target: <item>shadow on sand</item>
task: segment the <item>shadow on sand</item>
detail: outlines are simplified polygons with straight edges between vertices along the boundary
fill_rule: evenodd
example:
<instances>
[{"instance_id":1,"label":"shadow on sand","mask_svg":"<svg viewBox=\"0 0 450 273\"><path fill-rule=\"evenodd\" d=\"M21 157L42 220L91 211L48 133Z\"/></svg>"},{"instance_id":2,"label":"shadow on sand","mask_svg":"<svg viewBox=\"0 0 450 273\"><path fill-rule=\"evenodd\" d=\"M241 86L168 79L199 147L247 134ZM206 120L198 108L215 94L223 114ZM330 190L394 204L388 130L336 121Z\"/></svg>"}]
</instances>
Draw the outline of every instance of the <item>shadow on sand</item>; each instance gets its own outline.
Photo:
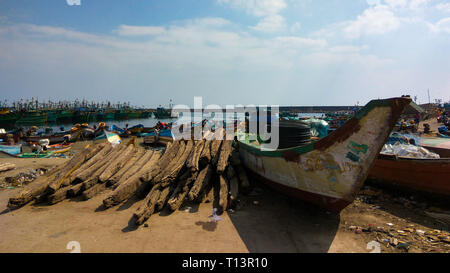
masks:
<instances>
[{"instance_id":1,"label":"shadow on sand","mask_svg":"<svg viewBox=\"0 0 450 273\"><path fill-rule=\"evenodd\" d=\"M262 253L260 252L277 253L285 252L292 253L327 253L333 241L338 229L340 220L339 215L331 214L320 208L308 204L281 194L268 187L258 183L258 195L241 196L239 206L241 207L235 212L229 214L231 220L250 253Z\"/></svg>"}]
</instances>

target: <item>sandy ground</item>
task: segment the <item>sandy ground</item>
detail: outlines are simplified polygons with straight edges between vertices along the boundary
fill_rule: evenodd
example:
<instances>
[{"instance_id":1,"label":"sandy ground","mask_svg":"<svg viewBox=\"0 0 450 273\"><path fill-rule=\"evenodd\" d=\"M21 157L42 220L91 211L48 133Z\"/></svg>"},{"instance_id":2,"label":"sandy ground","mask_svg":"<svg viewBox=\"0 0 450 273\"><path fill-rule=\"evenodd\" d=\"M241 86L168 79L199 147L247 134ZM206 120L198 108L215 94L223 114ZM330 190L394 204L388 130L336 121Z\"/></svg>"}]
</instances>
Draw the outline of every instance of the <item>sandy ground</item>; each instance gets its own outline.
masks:
<instances>
[{"instance_id":1,"label":"sandy ground","mask_svg":"<svg viewBox=\"0 0 450 273\"><path fill-rule=\"evenodd\" d=\"M80 242L81 252L148 252L152 253L183 252L293 252L297 253L356 252L368 253L373 249L367 247L368 243L378 242L381 252L450 252L450 245L445 238L449 231L449 223L426 215L426 211L442 212L450 211L449 202L441 202L429 197L373 187L363 191L356 201L338 215L334 215L316 207L280 194L256 181L251 181L254 191L249 195L241 195L239 207L233 212L224 213L219 222L210 222L212 204L186 204L177 212L170 214L164 211L151 217L146 226L136 227L130 221L133 213L143 201L134 199L124 204L105 211L100 208L102 201L109 192L105 192L88 201L82 201L78 198L67 200L53 206L37 204L29 204L22 208L12 211L6 209L8 199L22 189L0 189L0 252L70 252L66 245L72 241ZM17 169L0 174L0 179L40 167L50 168L67 160L63 158L35 159L0 158L0 163L10 162L17 164ZM422 230L429 234L439 232L439 234L418 236L415 230ZM74 152L83 148L87 143L75 143ZM410 243L408 250L395 246L400 243ZM410 229L406 235L398 232ZM398 242L388 243L396 238Z\"/></svg>"}]
</instances>

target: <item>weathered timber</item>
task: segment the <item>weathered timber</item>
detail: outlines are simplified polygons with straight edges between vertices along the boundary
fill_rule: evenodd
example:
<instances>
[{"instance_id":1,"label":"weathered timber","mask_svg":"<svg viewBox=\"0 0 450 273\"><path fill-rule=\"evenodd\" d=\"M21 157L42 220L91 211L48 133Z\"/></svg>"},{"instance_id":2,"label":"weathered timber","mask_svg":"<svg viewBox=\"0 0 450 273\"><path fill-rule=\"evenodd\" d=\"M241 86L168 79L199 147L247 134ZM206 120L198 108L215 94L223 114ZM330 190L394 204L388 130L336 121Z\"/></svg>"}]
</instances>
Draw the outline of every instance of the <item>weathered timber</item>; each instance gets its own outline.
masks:
<instances>
[{"instance_id":1,"label":"weathered timber","mask_svg":"<svg viewBox=\"0 0 450 273\"><path fill-rule=\"evenodd\" d=\"M192 172L199 171L199 160L204 146L206 141L204 140L200 140L196 142L193 152L190 154L186 162L186 167L192 171Z\"/></svg>"},{"instance_id":2,"label":"weathered timber","mask_svg":"<svg viewBox=\"0 0 450 273\"><path fill-rule=\"evenodd\" d=\"M130 198L134 194L141 184L142 182L140 178L143 174L147 172L151 172L153 168L157 165L157 163L161 156L161 151L154 151L149 161L136 173L123 182L105 199L103 201L104 207L108 208L118 204Z\"/></svg>"},{"instance_id":3,"label":"weathered timber","mask_svg":"<svg viewBox=\"0 0 450 273\"><path fill-rule=\"evenodd\" d=\"M212 163L215 167L217 164L219 159L220 149L223 141L221 140L213 140L211 146L211 151L210 149L211 155L211 165Z\"/></svg>"},{"instance_id":4,"label":"weathered timber","mask_svg":"<svg viewBox=\"0 0 450 273\"><path fill-rule=\"evenodd\" d=\"M68 195L69 187L65 187L67 188L62 188L58 190L52 194L47 197L47 200L49 204L53 205L67 199Z\"/></svg>"},{"instance_id":5,"label":"weathered timber","mask_svg":"<svg viewBox=\"0 0 450 273\"><path fill-rule=\"evenodd\" d=\"M171 162L176 155L178 151L180 143L180 141L175 141L166 149L164 153L159 159L156 166L148 169L148 170L142 173L140 179L144 182L150 182L155 176L161 172L161 170L164 170L167 165Z\"/></svg>"},{"instance_id":6,"label":"weathered timber","mask_svg":"<svg viewBox=\"0 0 450 273\"><path fill-rule=\"evenodd\" d=\"M179 149L178 150L176 154L170 162L171 163L167 164L165 168L161 168L161 170L158 175L156 175L153 179L152 183L155 184L157 184L161 182L167 175L177 163L180 158L183 154L186 148L186 144L184 141L180 141Z\"/></svg>"},{"instance_id":7,"label":"weathered timber","mask_svg":"<svg viewBox=\"0 0 450 273\"><path fill-rule=\"evenodd\" d=\"M185 180L180 180L177 186L173 192L167 203L170 209L170 210L174 211L178 209L182 204L189 191L189 187L191 183L195 181L198 175L198 172L194 172L196 173L191 173L190 177Z\"/></svg>"},{"instance_id":8,"label":"weathered timber","mask_svg":"<svg viewBox=\"0 0 450 273\"><path fill-rule=\"evenodd\" d=\"M86 148L71 159L66 163L65 163L63 168L58 172L53 181L50 181L48 188L49 193L53 193L57 191L61 186L65 186L69 185L71 181L68 178L87 161L89 160L105 147L107 143L103 143L94 146L89 144Z\"/></svg>"},{"instance_id":9,"label":"weathered timber","mask_svg":"<svg viewBox=\"0 0 450 273\"><path fill-rule=\"evenodd\" d=\"M14 196L10 198L8 202L7 207L11 209L15 209L23 206L46 192L49 183L54 178L56 174L54 173L49 176L46 175L38 177L34 182L29 185L24 189Z\"/></svg>"},{"instance_id":10,"label":"weathered timber","mask_svg":"<svg viewBox=\"0 0 450 273\"><path fill-rule=\"evenodd\" d=\"M184 166L188 157L193 151L193 141L191 140L186 143L184 152L181 155L175 162L175 164L171 165L168 173L167 171L165 175L161 180L162 187L166 187L172 183L177 177Z\"/></svg>"},{"instance_id":11,"label":"weathered timber","mask_svg":"<svg viewBox=\"0 0 450 273\"><path fill-rule=\"evenodd\" d=\"M139 149L137 153L132 157L124 167L111 178L110 178L108 182L108 186L115 186L119 184L127 179L137 172L151 157L153 153L150 149L147 153L147 150Z\"/></svg>"},{"instance_id":12,"label":"weathered timber","mask_svg":"<svg viewBox=\"0 0 450 273\"><path fill-rule=\"evenodd\" d=\"M202 166L206 166L211 160L211 145L212 141L210 140L206 140L201 154L199 160L199 162Z\"/></svg>"},{"instance_id":13,"label":"weathered timber","mask_svg":"<svg viewBox=\"0 0 450 273\"><path fill-rule=\"evenodd\" d=\"M155 207L158 201L161 194L161 190L160 185L155 185L144 200L143 204L136 211L133 216L137 225L140 225L147 221L150 216L154 213L155 209Z\"/></svg>"},{"instance_id":14,"label":"weathered timber","mask_svg":"<svg viewBox=\"0 0 450 273\"><path fill-rule=\"evenodd\" d=\"M220 151L219 159L217 165L217 173L221 174L222 173L224 172L227 167L231 155L233 151L232 142L233 141L228 140L224 140Z\"/></svg>"},{"instance_id":15,"label":"weathered timber","mask_svg":"<svg viewBox=\"0 0 450 273\"><path fill-rule=\"evenodd\" d=\"M128 147L119 154L117 156L111 163L108 167L99 177L99 181L100 183L104 183L122 168L126 165L127 161L132 157L134 152L134 148L133 145L128 145Z\"/></svg>"},{"instance_id":16,"label":"weathered timber","mask_svg":"<svg viewBox=\"0 0 450 273\"><path fill-rule=\"evenodd\" d=\"M11 163L3 163L5 164L1 164L0 167L0 172L3 172L11 170L16 168L16 165Z\"/></svg>"},{"instance_id":17,"label":"weathered timber","mask_svg":"<svg viewBox=\"0 0 450 273\"><path fill-rule=\"evenodd\" d=\"M200 193L209 182L213 174L213 166L209 165L203 169L198 175L193 185L188 194L188 196L189 200L193 201L197 198Z\"/></svg>"},{"instance_id":18,"label":"weathered timber","mask_svg":"<svg viewBox=\"0 0 450 273\"><path fill-rule=\"evenodd\" d=\"M233 166L237 176L239 178L240 184L241 189L245 192L249 190L250 186L250 184L244 168L241 163L239 152L235 149L232 154L231 161L230 161L232 166Z\"/></svg>"},{"instance_id":19,"label":"weathered timber","mask_svg":"<svg viewBox=\"0 0 450 273\"><path fill-rule=\"evenodd\" d=\"M162 210L168 201L170 197L170 193L174 190L175 187L172 185L161 190L161 193L155 207L155 211L159 211Z\"/></svg>"},{"instance_id":20,"label":"weathered timber","mask_svg":"<svg viewBox=\"0 0 450 273\"><path fill-rule=\"evenodd\" d=\"M84 181L86 180L94 173L100 168L106 164L112 163L111 162L111 160L121 153L124 147L122 145L111 149L113 150L103 157L94 164L80 173L76 176L76 179L80 181Z\"/></svg>"},{"instance_id":21,"label":"weathered timber","mask_svg":"<svg viewBox=\"0 0 450 273\"><path fill-rule=\"evenodd\" d=\"M103 160L106 155L113 151L113 147L110 143L106 143L97 153L88 160L82 164L75 170L71 173L67 179L70 183L70 184L74 182L76 180L77 176L91 167L95 164Z\"/></svg>"},{"instance_id":22,"label":"weathered timber","mask_svg":"<svg viewBox=\"0 0 450 273\"><path fill-rule=\"evenodd\" d=\"M92 198L103 191L107 189L107 187L106 183L100 183L102 184L97 184L90 188L91 189L85 190L82 194L82 196L84 200L88 200Z\"/></svg>"},{"instance_id":23,"label":"weathered timber","mask_svg":"<svg viewBox=\"0 0 450 273\"><path fill-rule=\"evenodd\" d=\"M224 176L223 175L219 175L220 190L219 193L219 212L222 213L227 210L228 204L228 195L229 191L228 182Z\"/></svg>"},{"instance_id":24,"label":"weathered timber","mask_svg":"<svg viewBox=\"0 0 450 273\"><path fill-rule=\"evenodd\" d=\"M78 184L70 186L68 190L67 191L67 196L68 198L77 196L81 194L83 189L83 184Z\"/></svg>"},{"instance_id":25,"label":"weathered timber","mask_svg":"<svg viewBox=\"0 0 450 273\"><path fill-rule=\"evenodd\" d=\"M238 193L239 187L239 182L235 172L232 166L231 165L227 167L226 176L227 176L230 186L230 200L233 205L237 200Z\"/></svg>"}]
</instances>

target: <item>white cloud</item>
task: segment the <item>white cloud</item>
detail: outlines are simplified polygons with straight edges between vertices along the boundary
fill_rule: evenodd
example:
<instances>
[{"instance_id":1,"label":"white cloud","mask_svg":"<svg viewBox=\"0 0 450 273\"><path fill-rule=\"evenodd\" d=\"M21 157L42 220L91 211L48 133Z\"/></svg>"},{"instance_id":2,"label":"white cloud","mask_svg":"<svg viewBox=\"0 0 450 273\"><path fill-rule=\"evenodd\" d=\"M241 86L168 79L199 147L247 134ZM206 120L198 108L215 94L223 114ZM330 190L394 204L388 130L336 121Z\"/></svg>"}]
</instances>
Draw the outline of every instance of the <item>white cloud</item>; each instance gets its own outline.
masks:
<instances>
[{"instance_id":1,"label":"white cloud","mask_svg":"<svg viewBox=\"0 0 450 273\"><path fill-rule=\"evenodd\" d=\"M221 4L227 4L237 9L243 9L248 13L258 17L263 17L271 15L279 14L279 13L288 6L284 0L216 0Z\"/></svg>"},{"instance_id":2,"label":"white cloud","mask_svg":"<svg viewBox=\"0 0 450 273\"><path fill-rule=\"evenodd\" d=\"M437 22L435 26L437 31L441 32L445 32L450 34L450 17L442 19L441 20Z\"/></svg>"},{"instance_id":3,"label":"white cloud","mask_svg":"<svg viewBox=\"0 0 450 273\"><path fill-rule=\"evenodd\" d=\"M146 26L138 26L120 25L118 29L117 30L118 34L122 36L139 36L156 35L164 33L165 31L164 27Z\"/></svg>"},{"instance_id":4,"label":"white cloud","mask_svg":"<svg viewBox=\"0 0 450 273\"><path fill-rule=\"evenodd\" d=\"M398 29L400 25L401 20L397 17L395 15L391 9L384 5L379 5L368 8L362 13L364 14L359 15L356 20L348 22L347 26L344 28L344 32L348 37L353 38L358 38L362 35L367 34L382 34Z\"/></svg>"},{"instance_id":5,"label":"white cloud","mask_svg":"<svg viewBox=\"0 0 450 273\"><path fill-rule=\"evenodd\" d=\"M287 3L283 0L216 0L221 4L225 4L229 5L234 8L244 10L249 14L261 18L257 25L250 28L256 31L270 33L281 31L285 31L287 27L285 18L279 13L287 7Z\"/></svg>"},{"instance_id":6,"label":"white cloud","mask_svg":"<svg viewBox=\"0 0 450 273\"><path fill-rule=\"evenodd\" d=\"M327 41L322 39L315 39L305 38L293 36L288 36L284 37L278 37L274 39L275 45L278 47L297 48L299 49L307 47L318 48L323 48L327 46Z\"/></svg>"},{"instance_id":7,"label":"white cloud","mask_svg":"<svg viewBox=\"0 0 450 273\"><path fill-rule=\"evenodd\" d=\"M440 3L436 5L435 8L440 11L445 12L449 12L450 14L450 3Z\"/></svg>"},{"instance_id":8,"label":"white cloud","mask_svg":"<svg viewBox=\"0 0 450 273\"><path fill-rule=\"evenodd\" d=\"M426 7L430 0L385 0L385 2L389 7L394 8L407 8L415 10L418 9Z\"/></svg>"},{"instance_id":9,"label":"white cloud","mask_svg":"<svg viewBox=\"0 0 450 273\"><path fill-rule=\"evenodd\" d=\"M285 18L279 15L271 15L263 18L256 26L252 27L250 27L254 30L262 32L272 33L285 30L286 28Z\"/></svg>"}]
</instances>

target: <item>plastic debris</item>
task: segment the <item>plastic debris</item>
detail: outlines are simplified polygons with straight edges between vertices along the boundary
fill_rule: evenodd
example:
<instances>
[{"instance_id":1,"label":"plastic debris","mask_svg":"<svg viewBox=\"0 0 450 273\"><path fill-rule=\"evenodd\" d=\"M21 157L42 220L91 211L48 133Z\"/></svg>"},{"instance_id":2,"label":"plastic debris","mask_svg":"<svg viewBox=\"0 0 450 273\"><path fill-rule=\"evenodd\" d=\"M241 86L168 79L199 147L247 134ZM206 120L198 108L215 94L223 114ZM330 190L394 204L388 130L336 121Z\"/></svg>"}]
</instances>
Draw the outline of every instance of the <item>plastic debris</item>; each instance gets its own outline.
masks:
<instances>
[{"instance_id":1,"label":"plastic debris","mask_svg":"<svg viewBox=\"0 0 450 273\"><path fill-rule=\"evenodd\" d=\"M412 158L425 159L423 158L434 159L438 159L441 157L437 154L432 152L424 148L409 144L402 144L398 141L395 145L389 144L385 144L383 147L382 151L380 153L384 155L394 155L399 157Z\"/></svg>"},{"instance_id":2,"label":"plastic debris","mask_svg":"<svg viewBox=\"0 0 450 273\"><path fill-rule=\"evenodd\" d=\"M217 210L219 209L215 208L214 207L212 214L212 216L210 216L211 221L213 222L217 222L222 220L222 218L217 215Z\"/></svg>"}]
</instances>

